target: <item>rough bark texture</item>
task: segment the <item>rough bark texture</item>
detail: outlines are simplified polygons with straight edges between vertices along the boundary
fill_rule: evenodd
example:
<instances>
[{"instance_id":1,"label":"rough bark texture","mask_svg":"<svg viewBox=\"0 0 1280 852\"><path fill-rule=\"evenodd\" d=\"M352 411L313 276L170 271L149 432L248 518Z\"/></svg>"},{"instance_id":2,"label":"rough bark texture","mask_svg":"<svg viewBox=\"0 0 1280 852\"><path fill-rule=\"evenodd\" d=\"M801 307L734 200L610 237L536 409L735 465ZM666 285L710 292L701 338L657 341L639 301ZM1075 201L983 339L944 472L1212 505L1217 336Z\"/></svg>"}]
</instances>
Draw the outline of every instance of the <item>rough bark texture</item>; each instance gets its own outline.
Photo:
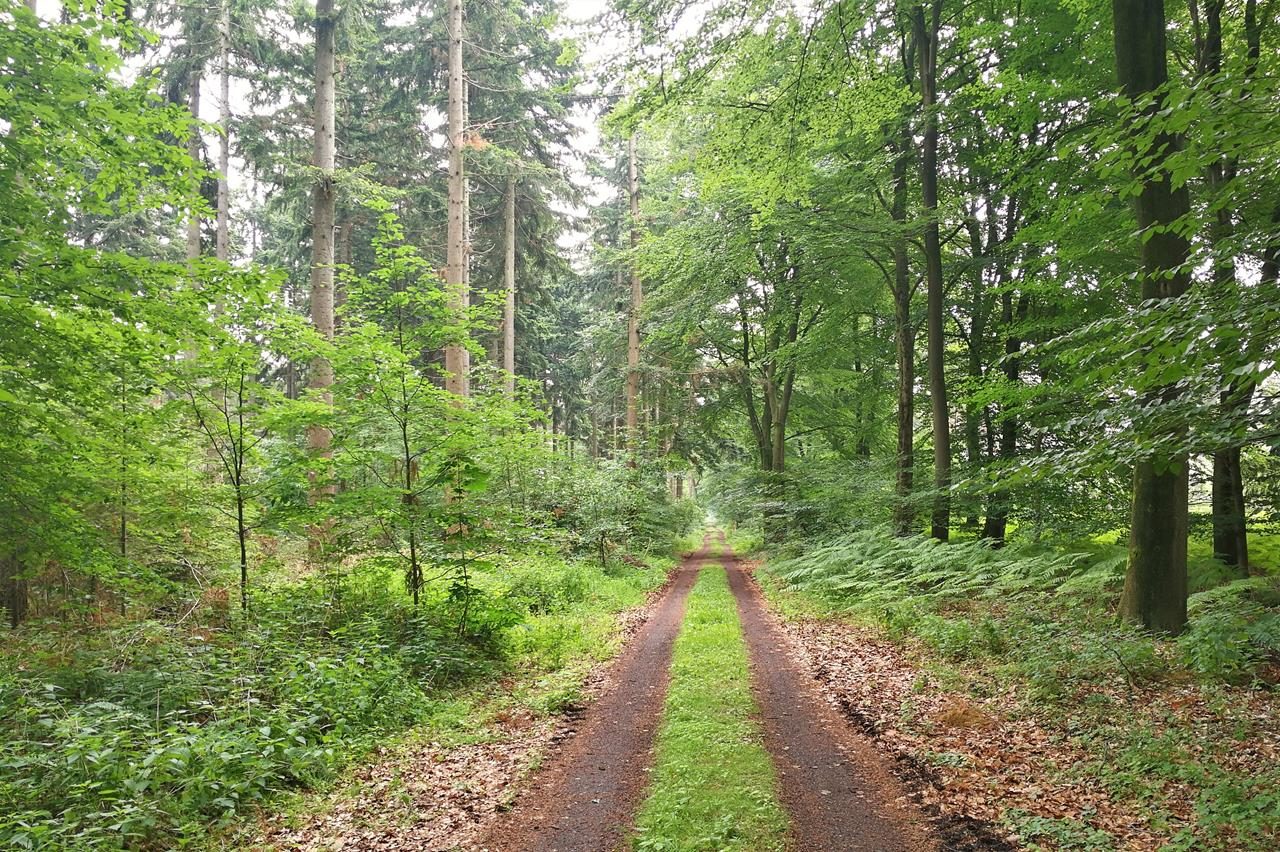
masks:
<instances>
[{"instance_id":1,"label":"rough bark texture","mask_svg":"<svg viewBox=\"0 0 1280 852\"><path fill-rule=\"evenodd\" d=\"M626 395L626 422L629 443L634 450L637 442L639 391L640 376L639 367L640 345L639 314L643 296L642 286L639 275L633 264L630 277L630 297L628 317ZM628 142L628 187L630 218L630 243L633 250L637 247L639 240L639 189L635 139L633 135Z\"/></svg>"},{"instance_id":2,"label":"rough bark texture","mask_svg":"<svg viewBox=\"0 0 1280 852\"><path fill-rule=\"evenodd\" d=\"M186 260L197 260L202 254L201 236L201 216L194 211L187 223L186 242ZM202 69L194 66L190 72L189 81L188 107L192 115L198 119L199 115L201 95L201 79ZM187 147L188 156L195 162L199 162L201 158L201 138L199 128L193 127L188 138Z\"/></svg>"},{"instance_id":3,"label":"rough bark texture","mask_svg":"<svg viewBox=\"0 0 1280 852\"><path fill-rule=\"evenodd\" d=\"M949 538L951 459L950 426L944 368L944 287L938 217L938 126L936 96L936 56L941 14L941 0L934 0L928 11L921 5L914 8L913 20L924 121L921 148L922 199L925 216L923 236L927 287L927 358L931 404L934 451L934 486L936 491L932 515L931 534L936 540L945 541Z\"/></svg>"},{"instance_id":4,"label":"rough bark texture","mask_svg":"<svg viewBox=\"0 0 1280 852\"><path fill-rule=\"evenodd\" d=\"M1178 456L1144 461L1135 467L1128 571L1120 606L1121 616L1157 631L1178 633L1186 623L1188 483L1187 458ZM1164 0L1113 0L1117 72L1123 94L1135 99L1160 88L1167 81ZM1180 234L1163 230L1141 243L1143 275L1141 296L1145 299L1172 298L1184 293L1191 283L1185 265L1189 255L1189 241ZM1175 191L1164 174L1147 174L1135 205L1139 229L1144 231L1174 222L1189 212L1189 198L1185 188ZM1154 158L1155 167L1180 144L1176 138L1161 134L1151 144L1151 150L1137 152Z\"/></svg>"},{"instance_id":5,"label":"rough bark texture","mask_svg":"<svg viewBox=\"0 0 1280 852\"><path fill-rule=\"evenodd\" d=\"M515 325L516 303L515 240L516 181L514 176L508 176L506 188L505 225L505 301L503 321L503 367L506 373L505 387L507 398L514 398L515 390Z\"/></svg>"},{"instance_id":6,"label":"rough bark texture","mask_svg":"<svg viewBox=\"0 0 1280 852\"><path fill-rule=\"evenodd\" d=\"M220 141L217 186L215 257L223 261L229 260L229 177L231 112L230 107L230 0L222 0L218 30L219 46L220 124L222 136Z\"/></svg>"},{"instance_id":7,"label":"rough bark texture","mask_svg":"<svg viewBox=\"0 0 1280 852\"><path fill-rule=\"evenodd\" d=\"M312 261L310 273L310 305L312 322L318 333L331 341L334 334L334 241L335 207L334 176L336 148L335 137L335 53L334 38L336 18L333 0L317 0L313 163L318 173L312 196ZM333 368L329 361L321 356L311 362L308 385L327 405L332 403ZM307 446L317 457L331 457L331 435L328 429L318 424L307 428ZM326 484L312 492L313 500L334 493L332 484Z\"/></svg>"},{"instance_id":8,"label":"rough bark texture","mask_svg":"<svg viewBox=\"0 0 1280 852\"><path fill-rule=\"evenodd\" d=\"M904 127L893 169L894 186L891 215L899 231L895 236L893 245L894 267L893 287L897 368L897 429L895 530L899 536L911 535L915 522L915 507L912 501L914 470L914 430L915 330L911 315L912 296L914 288L910 279L909 260L905 229L907 214L908 174L910 137L908 128Z\"/></svg>"},{"instance_id":9,"label":"rough bark texture","mask_svg":"<svg viewBox=\"0 0 1280 852\"><path fill-rule=\"evenodd\" d=\"M465 91L462 50L464 20L462 0L449 0L448 14L449 52L448 116L449 162L446 284L449 295L449 307L455 322L462 322L468 302L466 286L466 193L464 169L465 125ZM461 341L445 346L446 389L462 397L468 396L469 387L469 353Z\"/></svg>"}]
</instances>

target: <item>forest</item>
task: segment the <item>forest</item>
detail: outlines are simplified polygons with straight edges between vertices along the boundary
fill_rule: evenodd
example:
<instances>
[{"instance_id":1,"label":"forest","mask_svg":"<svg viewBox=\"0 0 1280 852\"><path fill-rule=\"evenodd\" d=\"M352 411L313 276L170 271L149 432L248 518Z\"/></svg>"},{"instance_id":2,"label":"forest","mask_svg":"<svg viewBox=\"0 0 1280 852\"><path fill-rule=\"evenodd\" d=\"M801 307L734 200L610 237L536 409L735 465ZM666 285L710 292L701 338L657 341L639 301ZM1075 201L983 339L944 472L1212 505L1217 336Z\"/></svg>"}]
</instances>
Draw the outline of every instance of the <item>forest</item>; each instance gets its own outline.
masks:
<instances>
[{"instance_id":1,"label":"forest","mask_svg":"<svg viewBox=\"0 0 1280 852\"><path fill-rule=\"evenodd\" d=\"M536 850L1275 850L1280 840L1280 1L1255 0L0 0L0 847L9 849Z\"/></svg>"}]
</instances>

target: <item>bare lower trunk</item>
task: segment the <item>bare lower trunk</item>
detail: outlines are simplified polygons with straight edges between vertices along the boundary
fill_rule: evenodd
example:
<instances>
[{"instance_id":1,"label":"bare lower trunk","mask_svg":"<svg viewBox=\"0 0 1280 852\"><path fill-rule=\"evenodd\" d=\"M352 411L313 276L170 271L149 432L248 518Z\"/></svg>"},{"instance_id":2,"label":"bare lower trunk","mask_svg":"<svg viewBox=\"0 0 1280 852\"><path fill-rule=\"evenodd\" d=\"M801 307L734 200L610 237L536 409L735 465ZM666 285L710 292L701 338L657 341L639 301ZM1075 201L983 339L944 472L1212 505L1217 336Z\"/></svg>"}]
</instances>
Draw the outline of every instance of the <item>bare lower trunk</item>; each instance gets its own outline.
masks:
<instances>
[{"instance_id":1,"label":"bare lower trunk","mask_svg":"<svg viewBox=\"0 0 1280 852\"><path fill-rule=\"evenodd\" d=\"M506 374L505 388L508 399L514 398L515 390L515 316L516 310L515 233L516 181L514 176L508 176L506 189L505 228L505 303L503 321L503 367Z\"/></svg>"},{"instance_id":2,"label":"bare lower trunk","mask_svg":"<svg viewBox=\"0 0 1280 852\"><path fill-rule=\"evenodd\" d=\"M0 603L6 611L11 628L16 628L26 619L28 608L28 594L27 581L22 575L22 564L16 556L10 554L0 558Z\"/></svg>"},{"instance_id":3,"label":"bare lower trunk","mask_svg":"<svg viewBox=\"0 0 1280 852\"><path fill-rule=\"evenodd\" d=\"M633 259L630 277L630 296L628 317L626 396L626 422L629 444L634 451L637 443L640 370L640 345L639 316L643 295L641 282ZM639 240L639 188L635 137L631 136L628 145L628 188L630 219L630 244L633 251L637 248Z\"/></svg>"},{"instance_id":4,"label":"bare lower trunk","mask_svg":"<svg viewBox=\"0 0 1280 852\"><path fill-rule=\"evenodd\" d=\"M319 0L317 5L314 131L314 147L313 162L318 174L313 193L312 263L310 273L311 319L318 333L329 342L334 337L334 248L335 196L334 192L336 99L335 94L335 13L332 0ZM311 362L308 385L326 405L332 405L333 368L329 360L321 356ZM325 459L331 458L331 434L325 426L312 425L307 428L307 447L315 456ZM335 494L336 488L323 477L313 473L312 501ZM319 531L313 531L313 545L319 545Z\"/></svg>"},{"instance_id":5,"label":"bare lower trunk","mask_svg":"<svg viewBox=\"0 0 1280 852\"><path fill-rule=\"evenodd\" d=\"M1019 297L1015 314L1013 294L1007 291L1002 294L1001 322L1006 332L1003 366L1004 376L1011 390L1020 383L1020 360L1017 356L1021 349L1022 340L1009 331L1014 322L1024 319L1029 308L1029 297L1025 294ZM996 546L1002 546L1006 540L1008 513L1008 493L998 490L990 496L982 537L993 541ZM1017 456L1018 421L1014 412L1015 406L1006 405L1003 409L1000 426L999 457L1007 465Z\"/></svg>"},{"instance_id":6,"label":"bare lower trunk","mask_svg":"<svg viewBox=\"0 0 1280 852\"><path fill-rule=\"evenodd\" d=\"M1185 627L1187 611L1187 516L1188 468L1185 454L1142 461L1135 467L1128 569L1120 607L1121 616L1159 632L1178 633ZM1189 213L1189 198L1186 188L1175 190L1161 168L1162 160L1178 149L1180 140L1162 133L1138 153L1151 160L1156 172L1142 174L1143 187L1135 202L1139 230L1150 237L1141 242L1142 299L1160 299L1180 296L1191 284L1185 265L1191 249L1186 238L1166 227ZM1112 0L1118 77L1125 96L1135 100L1158 90L1168 81L1163 0Z\"/></svg>"},{"instance_id":7,"label":"bare lower trunk","mask_svg":"<svg viewBox=\"0 0 1280 852\"><path fill-rule=\"evenodd\" d=\"M466 192L464 166L465 126L465 86L463 67L463 0L449 0L448 11L449 54L448 111L449 161L446 284L449 296L449 309L455 323L464 323L468 300L466 285ZM469 388L469 353L462 340L445 346L446 389L460 397L467 397Z\"/></svg>"}]
</instances>

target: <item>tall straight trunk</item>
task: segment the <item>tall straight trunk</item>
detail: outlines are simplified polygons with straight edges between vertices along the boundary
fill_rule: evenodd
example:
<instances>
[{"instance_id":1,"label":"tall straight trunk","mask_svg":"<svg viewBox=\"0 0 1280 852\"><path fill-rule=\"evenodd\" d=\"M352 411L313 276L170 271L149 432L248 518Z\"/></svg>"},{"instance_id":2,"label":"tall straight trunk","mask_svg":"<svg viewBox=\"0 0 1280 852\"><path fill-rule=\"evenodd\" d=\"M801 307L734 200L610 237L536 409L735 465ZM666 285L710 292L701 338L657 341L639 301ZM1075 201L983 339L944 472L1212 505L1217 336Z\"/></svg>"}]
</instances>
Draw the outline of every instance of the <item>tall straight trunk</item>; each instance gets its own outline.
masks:
<instances>
[{"instance_id":1,"label":"tall straight trunk","mask_svg":"<svg viewBox=\"0 0 1280 852\"><path fill-rule=\"evenodd\" d=\"M221 261L229 260L229 174L231 118L230 97L230 53L231 19L230 12L231 0L221 0L221 6L218 31L219 47L220 123L222 135L220 142L217 183L215 256Z\"/></svg>"},{"instance_id":2,"label":"tall straight trunk","mask_svg":"<svg viewBox=\"0 0 1280 852\"><path fill-rule=\"evenodd\" d=\"M201 228L202 224L200 215L194 209L187 223L186 240L186 260L199 259L202 253ZM201 83L202 69L194 66L189 73L188 109L198 121L201 101ZM191 160L198 162L201 158L201 137L199 128L193 126L187 139L187 153Z\"/></svg>"},{"instance_id":3,"label":"tall straight trunk","mask_svg":"<svg viewBox=\"0 0 1280 852\"><path fill-rule=\"evenodd\" d=\"M629 443L634 451L638 442L638 425L640 340L639 317L643 294L641 281L633 259L630 276L630 297L628 317L626 396L626 421ZM639 240L639 192L636 141L634 135L628 141L628 188L630 219L630 244L633 251L637 248Z\"/></svg>"},{"instance_id":4,"label":"tall straight trunk","mask_svg":"<svg viewBox=\"0 0 1280 852\"><path fill-rule=\"evenodd\" d=\"M911 316L912 287L910 276L906 233L910 132L905 123L893 167L893 191L891 215L897 228L893 245L894 267L893 288L897 369L897 430L895 531L901 536L910 535L915 522L915 509L912 499L914 464L914 427L915 331Z\"/></svg>"},{"instance_id":5,"label":"tall straight trunk","mask_svg":"<svg viewBox=\"0 0 1280 852\"><path fill-rule=\"evenodd\" d=\"M503 321L503 367L506 374L505 381L505 390L508 398L513 400L515 393L515 340L516 284L515 259L516 240L515 236L516 180L514 174L507 177L505 215L505 301Z\"/></svg>"},{"instance_id":6,"label":"tall straight trunk","mask_svg":"<svg viewBox=\"0 0 1280 852\"><path fill-rule=\"evenodd\" d=\"M315 101L313 121L313 162L318 174L312 195L312 260L310 274L310 305L312 324L322 337L331 342L334 335L334 248L335 202L334 179L336 152L335 132L336 110L335 83L335 34L336 16L333 0L317 0L316 28ZM310 366L308 387L317 393L326 405L332 405L333 368L327 358L315 357ZM324 426L312 425L307 428L307 446L318 458L332 458L331 433ZM313 501L333 494L337 491L330 482L311 489Z\"/></svg>"},{"instance_id":7,"label":"tall straight trunk","mask_svg":"<svg viewBox=\"0 0 1280 852\"><path fill-rule=\"evenodd\" d=\"M449 0L448 11L448 117L449 159L446 284L450 310L456 322L463 322L468 301L466 285L466 186L464 170L465 121L465 86L463 67L463 0ZM446 389L460 397L467 397L469 388L469 352L462 341L449 343L445 348Z\"/></svg>"},{"instance_id":8,"label":"tall straight trunk","mask_svg":"<svg viewBox=\"0 0 1280 852\"><path fill-rule=\"evenodd\" d=\"M1187 568L1188 470L1186 454L1141 461L1135 467L1128 569L1120 605L1121 616L1160 632L1177 633L1185 627L1187 611ZM1189 197L1185 188L1174 190L1161 164L1180 147L1178 138L1162 133L1137 154L1150 160L1155 170L1142 174L1142 190L1134 201L1139 229L1151 237L1141 242L1142 280L1141 295L1144 300L1171 298L1183 294L1191 284L1186 267L1190 249L1188 239L1165 227L1189 213ZM1127 97L1135 100L1161 88L1168 80L1163 0L1112 0L1119 86Z\"/></svg>"},{"instance_id":9,"label":"tall straight trunk","mask_svg":"<svg viewBox=\"0 0 1280 852\"><path fill-rule=\"evenodd\" d=\"M925 219L923 238L927 281L927 361L930 391L934 453L934 482L935 494L930 533L936 540L947 541L949 537L951 464L951 440L944 366L944 286L938 217L938 126L936 84L936 59L942 0L933 0L927 21L924 6L915 6L913 18L924 124L921 147L921 169L922 197Z\"/></svg>"},{"instance_id":10,"label":"tall straight trunk","mask_svg":"<svg viewBox=\"0 0 1280 852\"><path fill-rule=\"evenodd\" d=\"M1246 510L1241 463L1241 449L1238 445L1219 449L1213 453L1211 497L1213 555L1243 575L1247 574L1249 565ZM1219 299L1228 300L1237 289L1235 264L1232 258L1220 256L1233 234L1232 210L1225 205L1220 205L1210 226L1209 239L1214 251L1214 290ZM1222 69L1223 48L1222 25L1223 0L1207 0L1204 6L1206 29L1201 52L1200 73L1210 79L1210 85L1215 85ZM1252 395L1252 388L1244 388L1239 381L1229 380L1220 400L1223 409L1242 418ZM1233 160L1212 163L1207 171L1210 186L1216 193L1237 176L1238 164ZM1251 0L1245 12L1247 49L1246 82L1255 69L1253 59L1256 24L1256 7Z\"/></svg>"}]
</instances>

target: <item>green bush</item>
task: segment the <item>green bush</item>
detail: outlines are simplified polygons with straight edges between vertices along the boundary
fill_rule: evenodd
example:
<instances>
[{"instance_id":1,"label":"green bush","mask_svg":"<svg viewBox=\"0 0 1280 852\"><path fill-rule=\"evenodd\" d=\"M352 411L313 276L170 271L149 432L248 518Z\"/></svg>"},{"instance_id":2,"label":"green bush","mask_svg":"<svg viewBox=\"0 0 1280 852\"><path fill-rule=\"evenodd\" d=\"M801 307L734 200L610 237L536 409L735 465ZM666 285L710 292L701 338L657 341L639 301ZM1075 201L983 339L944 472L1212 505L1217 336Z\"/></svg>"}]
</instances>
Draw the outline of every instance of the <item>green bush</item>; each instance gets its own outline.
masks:
<instances>
[{"instance_id":1,"label":"green bush","mask_svg":"<svg viewBox=\"0 0 1280 852\"><path fill-rule=\"evenodd\" d=\"M152 622L111 630L67 656L53 648L17 663L9 656L0 673L0 788L6 806L0 816L0 846L71 848L150 844L169 834L222 824L273 793L328 778L356 749L421 720L431 707L424 689L437 683L473 677L493 665L483 649L459 637L445 612L413 611L382 577L358 575L339 590L319 582L300 583L257 597L251 620L225 628L167 626Z\"/></svg>"},{"instance_id":2,"label":"green bush","mask_svg":"<svg viewBox=\"0 0 1280 852\"><path fill-rule=\"evenodd\" d=\"M1190 627L1179 639L1178 644L1183 662L1192 670L1205 679L1236 683L1249 682L1265 660L1280 657L1280 612L1275 607L1280 594L1280 585L1273 577L1258 577L1238 580L1192 596L1189 602Z\"/></svg>"}]
</instances>

